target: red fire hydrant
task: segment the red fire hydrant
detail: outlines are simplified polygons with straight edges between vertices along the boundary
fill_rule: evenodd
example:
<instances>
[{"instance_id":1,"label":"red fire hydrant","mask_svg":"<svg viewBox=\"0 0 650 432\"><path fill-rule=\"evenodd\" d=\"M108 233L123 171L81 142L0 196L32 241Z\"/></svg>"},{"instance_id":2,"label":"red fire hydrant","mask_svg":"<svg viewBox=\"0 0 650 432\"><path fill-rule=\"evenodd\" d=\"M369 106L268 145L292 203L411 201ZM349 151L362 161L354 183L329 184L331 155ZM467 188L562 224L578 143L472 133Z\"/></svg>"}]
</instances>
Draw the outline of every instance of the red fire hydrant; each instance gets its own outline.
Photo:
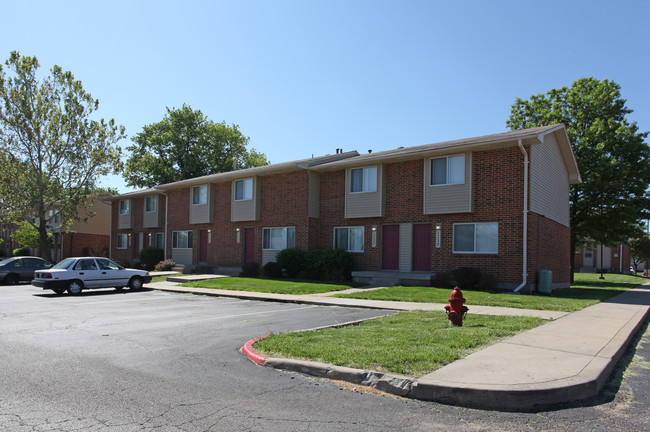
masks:
<instances>
[{"instance_id":1,"label":"red fire hydrant","mask_svg":"<svg viewBox=\"0 0 650 432\"><path fill-rule=\"evenodd\" d=\"M464 315L468 312L468 308L463 304L467 301L463 296L461 290L456 286L448 299L449 305L445 305L444 307L447 313L448 318L451 325L456 326L462 326L462 322Z\"/></svg>"}]
</instances>

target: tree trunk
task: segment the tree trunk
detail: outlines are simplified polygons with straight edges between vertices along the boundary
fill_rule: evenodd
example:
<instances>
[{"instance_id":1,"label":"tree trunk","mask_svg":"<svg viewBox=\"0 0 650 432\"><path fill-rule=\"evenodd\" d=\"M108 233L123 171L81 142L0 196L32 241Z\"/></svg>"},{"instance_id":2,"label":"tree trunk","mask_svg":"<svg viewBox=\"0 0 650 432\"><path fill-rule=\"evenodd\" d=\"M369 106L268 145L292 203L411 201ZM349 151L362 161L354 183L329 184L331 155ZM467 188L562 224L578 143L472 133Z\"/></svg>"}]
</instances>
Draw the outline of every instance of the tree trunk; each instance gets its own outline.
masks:
<instances>
[{"instance_id":1,"label":"tree trunk","mask_svg":"<svg viewBox=\"0 0 650 432\"><path fill-rule=\"evenodd\" d=\"M53 262L52 257L51 250L48 238L47 225L45 221L44 223L42 218L38 228L39 234L39 242L40 256L44 259L49 262Z\"/></svg>"}]
</instances>

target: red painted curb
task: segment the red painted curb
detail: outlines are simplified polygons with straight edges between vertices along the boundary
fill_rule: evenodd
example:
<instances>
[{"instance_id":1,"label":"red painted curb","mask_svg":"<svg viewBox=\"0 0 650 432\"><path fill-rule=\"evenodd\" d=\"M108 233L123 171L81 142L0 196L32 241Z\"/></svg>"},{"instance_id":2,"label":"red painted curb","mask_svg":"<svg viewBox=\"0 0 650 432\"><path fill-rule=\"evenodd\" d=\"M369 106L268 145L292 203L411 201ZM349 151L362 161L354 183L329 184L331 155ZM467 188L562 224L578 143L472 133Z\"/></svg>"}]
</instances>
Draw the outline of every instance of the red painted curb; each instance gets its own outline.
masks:
<instances>
[{"instance_id":1,"label":"red painted curb","mask_svg":"<svg viewBox=\"0 0 650 432\"><path fill-rule=\"evenodd\" d=\"M261 336L248 341L241 349L242 353L248 357L252 361L260 365L264 365L265 361L266 361L267 357L259 354L252 348L253 344L259 340L266 338L269 335L264 335L266 336Z\"/></svg>"}]
</instances>

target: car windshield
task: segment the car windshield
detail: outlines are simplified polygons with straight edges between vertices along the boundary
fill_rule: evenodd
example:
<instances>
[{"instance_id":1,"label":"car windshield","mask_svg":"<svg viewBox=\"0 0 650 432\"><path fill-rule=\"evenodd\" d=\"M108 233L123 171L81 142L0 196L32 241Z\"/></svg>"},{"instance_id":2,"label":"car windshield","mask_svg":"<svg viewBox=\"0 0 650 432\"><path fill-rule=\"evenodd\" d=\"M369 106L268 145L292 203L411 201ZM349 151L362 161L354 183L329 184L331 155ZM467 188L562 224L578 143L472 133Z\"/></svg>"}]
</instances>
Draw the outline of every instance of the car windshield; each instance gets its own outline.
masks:
<instances>
[{"instance_id":1,"label":"car windshield","mask_svg":"<svg viewBox=\"0 0 650 432\"><path fill-rule=\"evenodd\" d=\"M74 258L66 258L52 267L54 269L65 269L69 267L75 260Z\"/></svg>"}]
</instances>

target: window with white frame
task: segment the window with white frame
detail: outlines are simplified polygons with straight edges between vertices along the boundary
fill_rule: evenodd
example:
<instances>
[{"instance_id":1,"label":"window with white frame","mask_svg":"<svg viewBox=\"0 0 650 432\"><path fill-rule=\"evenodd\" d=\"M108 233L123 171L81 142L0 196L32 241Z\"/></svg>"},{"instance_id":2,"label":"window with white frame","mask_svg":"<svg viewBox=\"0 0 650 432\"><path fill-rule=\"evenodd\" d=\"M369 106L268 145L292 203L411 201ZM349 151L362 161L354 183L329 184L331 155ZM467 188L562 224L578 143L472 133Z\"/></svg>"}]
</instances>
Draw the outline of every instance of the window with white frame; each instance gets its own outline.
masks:
<instances>
[{"instance_id":1,"label":"window with white frame","mask_svg":"<svg viewBox=\"0 0 650 432\"><path fill-rule=\"evenodd\" d=\"M172 234L172 249L190 249L194 246L192 245L193 235L192 231L174 231Z\"/></svg>"},{"instance_id":2,"label":"window with white frame","mask_svg":"<svg viewBox=\"0 0 650 432\"><path fill-rule=\"evenodd\" d=\"M157 196L149 196L145 197L145 212L149 212L149 213L153 212L157 212L157 208L158 198Z\"/></svg>"},{"instance_id":3,"label":"window with white frame","mask_svg":"<svg viewBox=\"0 0 650 432\"><path fill-rule=\"evenodd\" d=\"M238 201L248 200L252 200L253 196L253 181L252 177L247 179L237 180L235 182L235 200Z\"/></svg>"},{"instance_id":4,"label":"window with white frame","mask_svg":"<svg viewBox=\"0 0 650 432\"><path fill-rule=\"evenodd\" d=\"M128 215L130 212L130 200L121 200L119 203L119 214L122 215Z\"/></svg>"},{"instance_id":5,"label":"window with white frame","mask_svg":"<svg viewBox=\"0 0 650 432\"><path fill-rule=\"evenodd\" d=\"M498 222L491 222L489 223L458 223L453 225L453 253L498 253Z\"/></svg>"},{"instance_id":6,"label":"window with white frame","mask_svg":"<svg viewBox=\"0 0 650 432\"><path fill-rule=\"evenodd\" d=\"M192 201L193 205L202 205L207 204L208 196L208 189L207 185L199 185L201 186L196 186L192 188Z\"/></svg>"},{"instance_id":7,"label":"window with white frame","mask_svg":"<svg viewBox=\"0 0 650 432\"><path fill-rule=\"evenodd\" d=\"M334 230L334 248L342 248L350 252L364 252L364 227L336 227Z\"/></svg>"},{"instance_id":8,"label":"window with white frame","mask_svg":"<svg viewBox=\"0 0 650 432\"><path fill-rule=\"evenodd\" d=\"M370 167L358 168L350 170L350 193L371 192L375 192L377 189L377 166L372 166Z\"/></svg>"},{"instance_id":9,"label":"window with white frame","mask_svg":"<svg viewBox=\"0 0 650 432\"><path fill-rule=\"evenodd\" d=\"M263 228L263 250L281 250L295 247L295 227L279 227L277 228Z\"/></svg>"},{"instance_id":10,"label":"window with white frame","mask_svg":"<svg viewBox=\"0 0 650 432\"><path fill-rule=\"evenodd\" d=\"M431 159L431 172L430 185L465 184L465 155L456 155L454 156L444 157Z\"/></svg>"},{"instance_id":11,"label":"window with white frame","mask_svg":"<svg viewBox=\"0 0 650 432\"><path fill-rule=\"evenodd\" d=\"M128 238L127 234L117 234L117 249L127 249L128 243Z\"/></svg>"},{"instance_id":12,"label":"window with white frame","mask_svg":"<svg viewBox=\"0 0 650 432\"><path fill-rule=\"evenodd\" d=\"M164 233L157 233L155 234L154 247L164 249Z\"/></svg>"}]
</instances>

